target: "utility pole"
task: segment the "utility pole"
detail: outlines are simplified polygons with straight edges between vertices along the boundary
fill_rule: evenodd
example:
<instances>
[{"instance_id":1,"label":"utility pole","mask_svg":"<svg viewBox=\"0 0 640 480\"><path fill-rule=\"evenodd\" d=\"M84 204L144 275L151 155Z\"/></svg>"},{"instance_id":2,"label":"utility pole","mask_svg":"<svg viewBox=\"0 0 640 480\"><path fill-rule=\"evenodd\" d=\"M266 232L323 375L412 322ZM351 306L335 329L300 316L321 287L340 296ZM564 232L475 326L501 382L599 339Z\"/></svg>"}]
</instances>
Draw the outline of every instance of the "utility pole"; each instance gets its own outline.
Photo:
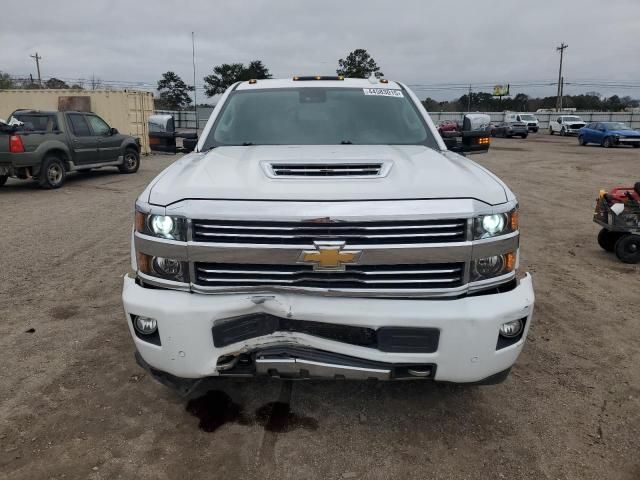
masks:
<instances>
[{"instance_id":1,"label":"utility pole","mask_svg":"<svg viewBox=\"0 0 640 480\"><path fill-rule=\"evenodd\" d=\"M560 52L560 60L559 71L558 82L557 93L556 110L560 110L562 107L562 102L561 98L562 90L561 86L563 81L562 74L563 55L564 51L568 46L562 42L560 46L555 49Z\"/></svg>"},{"instance_id":2,"label":"utility pole","mask_svg":"<svg viewBox=\"0 0 640 480\"><path fill-rule=\"evenodd\" d=\"M559 105L561 111L563 109L563 105L564 87L564 77L561 77L560 88L560 94Z\"/></svg>"},{"instance_id":3,"label":"utility pole","mask_svg":"<svg viewBox=\"0 0 640 480\"><path fill-rule=\"evenodd\" d=\"M41 55L40 57L36 51L35 55L30 55L30 57L35 59L37 68L38 82L40 87L42 87L41 75L40 70L39 62L42 58Z\"/></svg>"},{"instance_id":4,"label":"utility pole","mask_svg":"<svg viewBox=\"0 0 640 480\"><path fill-rule=\"evenodd\" d=\"M469 87L468 96L467 113L471 112L470 111L471 105L471 101L472 87L470 83Z\"/></svg>"},{"instance_id":5,"label":"utility pole","mask_svg":"<svg viewBox=\"0 0 640 480\"><path fill-rule=\"evenodd\" d=\"M196 133L199 129L199 124L197 104L196 76L195 52L195 47L194 32L192 32L192 53L193 75L193 81L194 95L193 93L194 101L195 117L196 129Z\"/></svg>"}]
</instances>

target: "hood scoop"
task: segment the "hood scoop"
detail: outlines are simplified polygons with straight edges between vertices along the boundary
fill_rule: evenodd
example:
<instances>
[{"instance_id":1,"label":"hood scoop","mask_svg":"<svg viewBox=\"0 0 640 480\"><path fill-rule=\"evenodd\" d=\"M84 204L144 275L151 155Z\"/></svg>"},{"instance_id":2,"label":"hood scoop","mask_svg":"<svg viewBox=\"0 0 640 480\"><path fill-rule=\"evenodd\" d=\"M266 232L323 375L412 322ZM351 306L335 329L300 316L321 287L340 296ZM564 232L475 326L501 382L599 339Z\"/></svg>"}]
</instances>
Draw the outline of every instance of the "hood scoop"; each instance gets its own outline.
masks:
<instances>
[{"instance_id":1,"label":"hood scoop","mask_svg":"<svg viewBox=\"0 0 640 480\"><path fill-rule=\"evenodd\" d=\"M263 162L263 168L268 176L274 178L330 177L335 178L345 177L352 178L371 178L382 177L386 175L391 167L391 162L383 161L379 162L306 162L302 163L286 162Z\"/></svg>"}]
</instances>

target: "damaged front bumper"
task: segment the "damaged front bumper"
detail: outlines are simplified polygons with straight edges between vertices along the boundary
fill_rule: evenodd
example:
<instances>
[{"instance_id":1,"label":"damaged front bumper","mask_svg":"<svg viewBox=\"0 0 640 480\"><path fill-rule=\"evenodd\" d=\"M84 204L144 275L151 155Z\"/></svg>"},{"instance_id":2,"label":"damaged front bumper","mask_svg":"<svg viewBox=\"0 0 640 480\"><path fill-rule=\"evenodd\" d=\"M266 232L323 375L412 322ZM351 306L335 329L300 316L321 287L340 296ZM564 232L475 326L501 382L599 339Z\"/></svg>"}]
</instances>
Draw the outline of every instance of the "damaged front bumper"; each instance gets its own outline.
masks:
<instances>
[{"instance_id":1,"label":"damaged front bumper","mask_svg":"<svg viewBox=\"0 0 640 480\"><path fill-rule=\"evenodd\" d=\"M508 371L516 360L523 346L531 320L534 296L531 278L527 274L514 288L506 292L447 300L322 297L296 293L236 294L207 295L142 287L131 276L124 277L123 300L127 322L142 363L157 376L175 379L199 379L218 376L252 376L261 374L282 378L406 379L418 378L461 383L481 382ZM133 328L133 321L137 315L157 320L158 337L152 343ZM519 319L525 324L521 335L509 342L500 341L499 329L502 324Z\"/></svg>"}]
</instances>

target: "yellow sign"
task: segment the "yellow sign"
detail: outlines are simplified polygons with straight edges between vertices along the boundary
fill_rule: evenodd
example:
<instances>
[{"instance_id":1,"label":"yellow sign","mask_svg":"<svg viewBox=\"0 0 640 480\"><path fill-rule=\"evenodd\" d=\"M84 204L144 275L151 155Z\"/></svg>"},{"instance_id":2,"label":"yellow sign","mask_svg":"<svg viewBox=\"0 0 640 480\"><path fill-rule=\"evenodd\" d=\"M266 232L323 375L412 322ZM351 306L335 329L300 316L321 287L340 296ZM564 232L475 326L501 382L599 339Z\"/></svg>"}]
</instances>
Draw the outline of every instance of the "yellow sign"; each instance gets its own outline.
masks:
<instances>
[{"instance_id":1,"label":"yellow sign","mask_svg":"<svg viewBox=\"0 0 640 480\"><path fill-rule=\"evenodd\" d=\"M509 94L509 85L495 85L493 89L493 96L508 96Z\"/></svg>"},{"instance_id":2,"label":"yellow sign","mask_svg":"<svg viewBox=\"0 0 640 480\"><path fill-rule=\"evenodd\" d=\"M299 263L313 263L314 270L339 271L345 271L345 264L352 264L356 263L362 251L350 251L342 250L344 246L344 242L323 244L315 242L316 250L303 251L300 256Z\"/></svg>"}]
</instances>

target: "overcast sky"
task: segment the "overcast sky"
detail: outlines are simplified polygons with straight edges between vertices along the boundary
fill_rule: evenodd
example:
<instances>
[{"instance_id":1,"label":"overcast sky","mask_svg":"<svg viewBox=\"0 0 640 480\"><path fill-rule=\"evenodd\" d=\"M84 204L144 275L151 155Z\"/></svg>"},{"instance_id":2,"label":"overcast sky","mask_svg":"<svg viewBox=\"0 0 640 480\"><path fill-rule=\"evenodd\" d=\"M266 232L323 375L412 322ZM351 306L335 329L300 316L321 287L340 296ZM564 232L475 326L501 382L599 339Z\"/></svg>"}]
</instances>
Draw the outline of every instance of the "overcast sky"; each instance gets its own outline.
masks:
<instances>
[{"instance_id":1,"label":"overcast sky","mask_svg":"<svg viewBox=\"0 0 640 480\"><path fill-rule=\"evenodd\" d=\"M56 77L70 80L94 76L110 81L143 82L153 86L164 71L173 70L192 84L191 31L196 34L197 84L217 64L262 59L275 77L286 77L296 74L335 74L337 60L357 48L366 48L388 78L423 87L413 87L421 98L454 99L465 92L453 88L451 84L548 83L557 81L559 55L554 48L565 41L565 82L632 84L637 87L597 86L565 86L565 93L596 91L606 95L617 93L640 98L640 0L550 0L537 2L476 0L404 1L291 0L181 1L135 1L107 0L73 1L30 0L26 2L3 1L0 34L0 70L15 75L36 75L35 62L29 55L38 52L43 58L41 65L43 78ZM522 91L534 95L555 95L555 86L513 87L512 94ZM438 84L446 84L448 89L435 89Z\"/></svg>"}]
</instances>

